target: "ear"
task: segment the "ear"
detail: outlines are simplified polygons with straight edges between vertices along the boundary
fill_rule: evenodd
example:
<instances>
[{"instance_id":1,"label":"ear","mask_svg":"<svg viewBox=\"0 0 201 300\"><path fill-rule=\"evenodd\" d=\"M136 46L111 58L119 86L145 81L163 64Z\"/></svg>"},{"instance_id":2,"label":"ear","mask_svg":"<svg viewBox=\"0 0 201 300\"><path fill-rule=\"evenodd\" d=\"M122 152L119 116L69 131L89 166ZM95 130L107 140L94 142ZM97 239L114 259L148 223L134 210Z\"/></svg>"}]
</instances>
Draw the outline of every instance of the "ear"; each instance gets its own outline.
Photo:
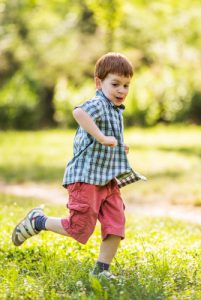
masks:
<instances>
[{"instance_id":1,"label":"ear","mask_svg":"<svg viewBox=\"0 0 201 300\"><path fill-rule=\"evenodd\" d=\"M100 83L102 83L100 78L96 77L95 78L96 89L100 90L102 88L102 84Z\"/></svg>"}]
</instances>

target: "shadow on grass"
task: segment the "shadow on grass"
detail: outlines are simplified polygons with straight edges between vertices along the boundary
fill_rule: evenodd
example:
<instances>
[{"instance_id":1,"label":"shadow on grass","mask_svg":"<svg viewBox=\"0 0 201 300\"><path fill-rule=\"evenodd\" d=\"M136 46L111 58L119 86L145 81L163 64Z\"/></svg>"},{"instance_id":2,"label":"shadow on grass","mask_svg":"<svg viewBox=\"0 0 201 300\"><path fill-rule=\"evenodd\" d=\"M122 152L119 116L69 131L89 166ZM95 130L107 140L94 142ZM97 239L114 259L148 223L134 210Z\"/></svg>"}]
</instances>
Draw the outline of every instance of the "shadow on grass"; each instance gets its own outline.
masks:
<instances>
[{"instance_id":1,"label":"shadow on grass","mask_svg":"<svg viewBox=\"0 0 201 300\"><path fill-rule=\"evenodd\" d=\"M19 168L13 167L5 168L7 167L0 167L0 180L3 182L9 183L10 184L15 183L34 182L53 183L57 183L58 185L62 185L64 170L63 168L48 167L40 166L35 166L29 165L31 166L24 166L26 167L20 166ZM150 172L146 174L149 180L152 179L158 178L162 178L167 179L167 178L176 179L181 177L185 174L183 170L178 170L174 169L176 170L164 170L164 172L158 171L160 172L153 172L155 173Z\"/></svg>"},{"instance_id":2,"label":"shadow on grass","mask_svg":"<svg viewBox=\"0 0 201 300\"><path fill-rule=\"evenodd\" d=\"M37 164L38 165L34 164L35 165L29 164L31 165L24 165L26 166L20 165L19 167L17 166L0 166L0 180L10 183L14 182L18 182L19 183L31 181L38 182L57 182L62 184L63 177L64 173L64 167L58 167L44 166Z\"/></svg>"},{"instance_id":3,"label":"shadow on grass","mask_svg":"<svg viewBox=\"0 0 201 300\"><path fill-rule=\"evenodd\" d=\"M10 184L15 183L33 182L44 183L57 183L58 185L62 185L63 175L63 169L61 168L45 167L41 166L37 167L29 165L31 166L27 167L21 167L17 169L15 168L8 168L0 167L0 181L5 182ZM164 170L164 172L149 172L145 175L147 176L149 180L157 178L162 178L166 179L169 178L173 179L177 179L183 176L185 171L181 170Z\"/></svg>"},{"instance_id":4,"label":"shadow on grass","mask_svg":"<svg viewBox=\"0 0 201 300\"><path fill-rule=\"evenodd\" d=\"M196 156L201 157L201 148L199 147L194 146L193 148L185 147L167 146L145 145L140 145L136 144L131 146L131 149L136 150L144 150L142 151L154 150L166 152L173 152L182 154L190 156Z\"/></svg>"}]
</instances>

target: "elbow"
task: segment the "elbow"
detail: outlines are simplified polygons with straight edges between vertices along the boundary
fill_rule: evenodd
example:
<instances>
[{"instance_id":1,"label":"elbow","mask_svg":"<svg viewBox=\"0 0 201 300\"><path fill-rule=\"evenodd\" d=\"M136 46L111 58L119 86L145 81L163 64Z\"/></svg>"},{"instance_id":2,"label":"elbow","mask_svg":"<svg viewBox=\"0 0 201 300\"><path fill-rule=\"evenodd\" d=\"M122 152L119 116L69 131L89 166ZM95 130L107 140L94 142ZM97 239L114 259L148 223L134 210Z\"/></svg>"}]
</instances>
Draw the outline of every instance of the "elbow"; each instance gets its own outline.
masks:
<instances>
[{"instance_id":1,"label":"elbow","mask_svg":"<svg viewBox=\"0 0 201 300\"><path fill-rule=\"evenodd\" d=\"M79 115L81 113L79 111L81 110L79 108L75 108L72 113L74 118L76 119Z\"/></svg>"}]
</instances>

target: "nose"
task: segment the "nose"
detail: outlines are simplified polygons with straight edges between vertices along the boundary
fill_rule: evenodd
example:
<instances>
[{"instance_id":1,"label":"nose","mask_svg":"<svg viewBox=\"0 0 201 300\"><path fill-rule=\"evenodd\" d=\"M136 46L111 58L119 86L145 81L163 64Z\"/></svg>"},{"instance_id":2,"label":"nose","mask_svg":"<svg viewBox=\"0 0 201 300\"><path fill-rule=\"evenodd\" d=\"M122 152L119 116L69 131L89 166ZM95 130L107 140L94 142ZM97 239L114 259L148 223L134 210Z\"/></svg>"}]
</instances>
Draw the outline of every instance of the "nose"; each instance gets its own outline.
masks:
<instances>
[{"instance_id":1,"label":"nose","mask_svg":"<svg viewBox=\"0 0 201 300\"><path fill-rule=\"evenodd\" d=\"M121 94L126 94L127 93L127 89L123 86L120 86L118 92Z\"/></svg>"}]
</instances>

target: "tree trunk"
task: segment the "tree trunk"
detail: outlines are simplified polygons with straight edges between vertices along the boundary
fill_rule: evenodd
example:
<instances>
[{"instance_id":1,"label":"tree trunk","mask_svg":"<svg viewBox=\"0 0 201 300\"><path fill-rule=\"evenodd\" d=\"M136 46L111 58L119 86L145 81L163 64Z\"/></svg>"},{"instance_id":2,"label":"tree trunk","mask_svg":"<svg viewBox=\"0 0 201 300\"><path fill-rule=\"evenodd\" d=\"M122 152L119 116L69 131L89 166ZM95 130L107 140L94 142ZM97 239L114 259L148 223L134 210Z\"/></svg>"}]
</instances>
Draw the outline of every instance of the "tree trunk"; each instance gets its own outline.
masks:
<instances>
[{"instance_id":1,"label":"tree trunk","mask_svg":"<svg viewBox=\"0 0 201 300\"><path fill-rule=\"evenodd\" d=\"M55 109L53 102L54 92L54 86L44 86L40 96L39 110L40 118L40 125L43 127L52 127L56 125L56 123L54 119Z\"/></svg>"}]
</instances>

